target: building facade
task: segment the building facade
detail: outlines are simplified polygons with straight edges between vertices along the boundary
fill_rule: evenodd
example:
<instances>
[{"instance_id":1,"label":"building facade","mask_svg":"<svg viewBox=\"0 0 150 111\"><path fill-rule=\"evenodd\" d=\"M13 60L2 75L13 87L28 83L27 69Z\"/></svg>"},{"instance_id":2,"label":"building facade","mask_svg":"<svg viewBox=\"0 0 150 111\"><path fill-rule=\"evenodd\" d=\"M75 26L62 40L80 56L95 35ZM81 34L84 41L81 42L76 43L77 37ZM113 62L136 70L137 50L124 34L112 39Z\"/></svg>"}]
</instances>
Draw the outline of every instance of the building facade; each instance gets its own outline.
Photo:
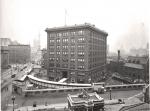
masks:
<instances>
[{"instance_id":1,"label":"building facade","mask_svg":"<svg viewBox=\"0 0 150 111\"><path fill-rule=\"evenodd\" d=\"M9 50L7 46L0 46L1 50L1 55L0 53L1 57L1 68L4 69L8 68L9 64Z\"/></svg>"},{"instance_id":2,"label":"building facade","mask_svg":"<svg viewBox=\"0 0 150 111\"><path fill-rule=\"evenodd\" d=\"M48 62L47 49L43 49L41 50L42 54L41 64L43 68L47 69L48 67Z\"/></svg>"},{"instance_id":3,"label":"building facade","mask_svg":"<svg viewBox=\"0 0 150 111\"><path fill-rule=\"evenodd\" d=\"M47 43L48 63L48 75L51 81L52 80L56 80L56 81L62 78L68 78L68 81L71 82L86 83L90 81L95 82L93 81L98 81L101 74L104 71L106 63L106 58L107 38L108 34L92 25L88 24L82 24L84 25L79 25L63 27L53 28L48 28L46 29L47 35Z\"/></svg>"},{"instance_id":4,"label":"building facade","mask_svg":"<svg viewBox=\"0 0 150 111\"><path fill-rule=\"evenodd\" d=\"M12 43L11 39L7 38L0 38L0 46L7 46L11 44Z\"/></svg>"},{"instance_id":5,"label":"building facade","mask_svg":"<svg viewBox=\"0 0 150 111\"><path fill-rule=\"evenodd\" d=\"M100 97L97 93L87 93L87 92L83 90L84 91L80 94L72 95L69 94L67 98L68 100L68 107L70 111L104 111L104 99Z\"/></svg>"},{"instance_id":6,"label":"building facade","mask_svg":"<svg viewBox=\"0 0 150 111\"><path fill-rule=\"evenodd\" d=\"M148 77L149 79L149 67L148 69L149 65L149 58L147 57L141 57L133 56L129 56L127 59L127 61L124 65L123 71L122 71L124 75L128 75L134 82L138 82L143 81L148 83L149 82Z\"/></svg>"},{"instance_id":7,"label":"building facade","mask_svg":"<svg viewBox=\"0 0 150 111\"><path fill-rule=\"evenodd\" d=\"M7 46L9 47L9 60L10 64L23 64L29 62L30 62L30 56L31 52L30 45L11 45Z\"/></svg>"}]
</instances>

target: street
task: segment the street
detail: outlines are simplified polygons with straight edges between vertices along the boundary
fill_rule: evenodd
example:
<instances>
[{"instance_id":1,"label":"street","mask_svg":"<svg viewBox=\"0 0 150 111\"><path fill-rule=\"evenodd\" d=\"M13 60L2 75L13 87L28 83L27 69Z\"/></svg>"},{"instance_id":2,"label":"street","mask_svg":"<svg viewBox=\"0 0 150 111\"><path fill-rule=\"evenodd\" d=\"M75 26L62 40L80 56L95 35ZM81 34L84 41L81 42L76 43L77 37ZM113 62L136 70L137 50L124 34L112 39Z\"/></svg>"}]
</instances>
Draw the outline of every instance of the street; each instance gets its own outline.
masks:
<instances>
[{"instance_id":1,"label":"street","mask_svg":"<svg viewBox=\"0 0 150 111\"><path fill-rule=\"evenodd\" d=\"M67 95L62 95L62 94L55 96L51 97L53 96L37 97L39 96L31 97L23 97L19 95L17 95L15 94L16 99L15 100L15 104L17 104L16 107L29 106L33 106L31 105L35 102L38 104L36 105L41 105L45 104L46 101L47 103L48 104L52 104L63 103L67 103ZM112 97L112 99L127 98L128 98L137 94L141 92L143 90L130 90L126 91L112 91L111 95ZM107 92L104 94L99 94L100 96L106 100L108 100L110 96L110 94L111 93ZM10 98L9 100L9 104L12 104L12 100Z\"/></svg>"},{"instance_id":2,"label":"street","mask_svg":"<svg viewBox=\"0 0 150 111\"><path fill-rule=\"evenodd\" d=\"M29 64L27 68L21 71L19 70L14 70L14 68L6 70L5 69L5 73L4 71L2 75L1 88L1 100L2 104L1 102L1 107L3 108L8 105L10 98L11 100L12 92L12 81L15 79L19 79L20 78L25 74L27 74L24 72L28 70L33 66ZM17 75L13 78L11 78L12 73L15 74ZM17 69L22 69L23 67L23 65L19 65L21 66Z\"/></svg>"}]
</instances>

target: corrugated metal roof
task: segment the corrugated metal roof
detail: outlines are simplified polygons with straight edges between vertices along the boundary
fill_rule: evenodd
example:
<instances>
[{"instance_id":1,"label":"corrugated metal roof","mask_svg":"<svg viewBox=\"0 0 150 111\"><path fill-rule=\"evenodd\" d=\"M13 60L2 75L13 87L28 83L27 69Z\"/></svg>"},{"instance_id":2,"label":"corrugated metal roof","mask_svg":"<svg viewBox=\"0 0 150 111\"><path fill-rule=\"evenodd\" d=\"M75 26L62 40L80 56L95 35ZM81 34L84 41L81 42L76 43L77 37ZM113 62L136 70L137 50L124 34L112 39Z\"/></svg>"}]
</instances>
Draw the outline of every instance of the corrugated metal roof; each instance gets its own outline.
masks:
<instances>
[{"instance_id":1,"label":"corrugated metal roof","mask_svg":"<svg viewBox=\"0 0 150 111\"><path fill-rule=\"evenodd\" d=\"M147 57L140 57L132 56L128 56L128 60L135 61L139 61L141 65L142 64L146 64L148 59Z\"/></svg>"},{"instance_id":2,"label":"corrugated metal roof","mask_svg":"<svg viewBox=\"0 0 150 111\"><path fill-rule=\"evenodd\" d=\"M142 65L140 64L129 63L125 63L125 65L123 66L127 67L139 69L144 69Z\"/></svg>"}]
</instances>

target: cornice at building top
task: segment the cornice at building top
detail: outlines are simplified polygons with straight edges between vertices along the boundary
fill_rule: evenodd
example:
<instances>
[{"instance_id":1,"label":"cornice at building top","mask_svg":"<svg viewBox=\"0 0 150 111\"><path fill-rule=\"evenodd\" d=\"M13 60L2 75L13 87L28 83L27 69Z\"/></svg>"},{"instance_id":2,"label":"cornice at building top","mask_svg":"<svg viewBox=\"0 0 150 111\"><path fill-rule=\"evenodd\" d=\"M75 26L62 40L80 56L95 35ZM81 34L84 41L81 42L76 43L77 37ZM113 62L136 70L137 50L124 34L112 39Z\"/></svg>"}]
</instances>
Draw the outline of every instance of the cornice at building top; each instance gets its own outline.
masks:
<instances>
[{"instance_id":1,"label":"cornice at building top","mask_svg":"<svg viewBox=\"0 0 150 111\"><path fill-rule=\"evenodd\" d=\"M67 30L76 29L89 28L100 33L105 34L103 35L108 36L108 33L95 27L96 26L88 23L84 23L86 24L76 25L77 24L70 26L64 26L60 27L46 28L45 30L46 32L50 32L61 31Z\"/></svg>"}]
</instances>

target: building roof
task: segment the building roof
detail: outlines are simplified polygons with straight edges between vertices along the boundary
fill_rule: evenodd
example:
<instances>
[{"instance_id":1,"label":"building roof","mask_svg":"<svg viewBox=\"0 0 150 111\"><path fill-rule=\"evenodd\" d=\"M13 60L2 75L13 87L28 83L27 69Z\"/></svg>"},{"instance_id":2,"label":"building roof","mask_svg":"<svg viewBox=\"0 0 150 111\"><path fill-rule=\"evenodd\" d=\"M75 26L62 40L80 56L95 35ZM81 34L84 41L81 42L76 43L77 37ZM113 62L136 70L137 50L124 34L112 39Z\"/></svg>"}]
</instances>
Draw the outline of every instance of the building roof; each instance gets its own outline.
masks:
<instances>
[{"instance_id":1,"label":"building roof","mask_svg":"<svg viewBox=\"0 0 150 111\"><path fill-rule=\"evenodd\" d=\"M0 46L1 51L5 51L3 50L8 51L8 49L9 51L8 46Z\"/></svg>"},{"instance_id":2,"label":"building roof","mask_svg":"<svg viewBox=\"0 0 150 111\"><path fill-rule=\"evenodd\" d=\"M32 75L28 75L29 79L30 79L44 83L58 85L62 85L73 86L86 87L91 87L91 84L86 84L72 83L61 83L53 81L49 81L45 80L35 77Z\"/></svg>"},{"instance_id":3,"label":"building roof","mask_svg":"<svg viewBox=\"0 0 150 111\"><path fill-rule=\"evenodd\" d=\"M31 45L19 44L14 44L16 45L11 44L7 46L29 46Z\"/></svg>"},{"instance_id":4,"label":"building roof","mask_svg":"<svg viewBox=\"0 0 150 111\"><path fill-rule=\"evenodd\" d=\"M80 101L84 102L82 101L88 101L90 99L91 100L99 101L99 99L94 95L90 95L88 100L87 98L81 98L77 96L72 96L71 98L73 102L82 102Z\"/></svg>"},{"instance_id":5,"label":"building roof","mask_svg":"<svg viewBox=\"0 0 150 111\"><path fill-rule=\"evenodd\" d=\"M28 76L27 75L23 75L23 76L17 79L16 81L22 82L26 81L25 80Z\"/></svg>"},{"instance_id":6,"label":"building roof","mask_svg":"<svg viewBox=\"0 0 150 111\"><path fill-rule=\"evenodd\" d=\"M148 57L144 57L132 56L128 56L128 60L135 61L139 61L139 64L146 64L148 60Z\"/></svg>"},{"instance_id":7,"label":"building roof","mask_svg":"<svg viewBox=\"0 0 150 111\"><path fill-rule=\"evenodd\" d=\"M144 69L142 65L141 64L129 63L125 63L124 66L127 67L138 69Z\"/></svg>"},{"instance_id":8,"label":"building roof","mask_svg":"<svg viewBox=\"0 0 150 111\"><path fill-rule=\"evenodd\" d=\"M87 103L92 102L92 104L95 102L99 102L104 103L104 99L100 97L97 93L87 93L84 89L83 92L80 94L72 95L68 95L68 99L71 105L71 106L82 105L89 104Z\"/></svg>"},{"instance_id":9,"label":"building roof","mask_svg":"<svg viewBox=\"0 0 150 111\"><path fill-rule=\"evenodd\" d=\"M92 25L88 23L84 23L86 24L76 25L76 24L72 26L68 26L58 27L50 28L46 28L46 30L44 31L49 32L58 31L62 31L68 29L68 30L71 29L79 28L77 29L82 28L89 28L96 31L101 33L107 36L108 36L108 33L95 27L95 25Z\"/></svg>"}]
</instances>

